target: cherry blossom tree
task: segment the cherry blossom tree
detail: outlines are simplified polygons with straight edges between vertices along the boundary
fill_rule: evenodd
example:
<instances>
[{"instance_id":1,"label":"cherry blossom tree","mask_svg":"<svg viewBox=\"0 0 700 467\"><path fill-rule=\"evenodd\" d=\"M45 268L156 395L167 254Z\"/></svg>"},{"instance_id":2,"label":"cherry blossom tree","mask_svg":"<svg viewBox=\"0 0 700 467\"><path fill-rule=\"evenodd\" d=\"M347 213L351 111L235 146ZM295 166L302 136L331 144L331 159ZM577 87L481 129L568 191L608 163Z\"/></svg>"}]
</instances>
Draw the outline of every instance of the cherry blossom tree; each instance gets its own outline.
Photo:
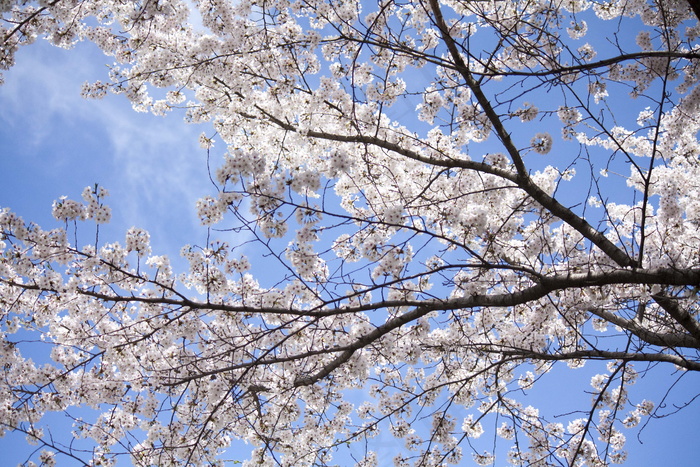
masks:
<instances>
[{"instance_id":1,"label":"cherry blossom tree","mask_svg":"<svg viewBox=\"0 0 700 467\"><path fill-rule=\"evenodd\" d=\"M2 1L0 67L10 73L16 52L40 38L66 48L81 40L94 42L111 58L108 78L84 85L85 97L124 94L138 111L161 115L183 111L190 122L211 122L212 131L199 139L211 159L213 188L195 207L212 241L181 248L188 269L178 272L169 258L151 251L149 233L134 226L119 241L92 234L111 218L104 187L87 187L78 201L62 197L53 204L57 227L46 230L6 209L0 211L0 361L0 432L18 430L39 446L35 460L52 466L62 455L92 465L113 465L124 455L135 465L218 465L231 442L246 440L251 450L244 465L378 465L376 437L387 432L402 442L393 464L603 465L625 461L625 437L654 416L655 403L634 390L637 377L670 366L682 374L700 370L698 304L700 281L700 68L698 2L630 0L433 0L360 2L341 0L146 0L130 2L105 0ZM593 367L589 387L569 389L588 396L579 410L559 418L527 401L550 371L584 372ZM71 419L73 432L62 437L41 421L51 411L70 415L75 407L92 407L95 417ZM43 363L24 356L20 343L39 339L52 350ZM74 446L74 437L94 440L89 453Z\"/></svg>"}]
</instances>

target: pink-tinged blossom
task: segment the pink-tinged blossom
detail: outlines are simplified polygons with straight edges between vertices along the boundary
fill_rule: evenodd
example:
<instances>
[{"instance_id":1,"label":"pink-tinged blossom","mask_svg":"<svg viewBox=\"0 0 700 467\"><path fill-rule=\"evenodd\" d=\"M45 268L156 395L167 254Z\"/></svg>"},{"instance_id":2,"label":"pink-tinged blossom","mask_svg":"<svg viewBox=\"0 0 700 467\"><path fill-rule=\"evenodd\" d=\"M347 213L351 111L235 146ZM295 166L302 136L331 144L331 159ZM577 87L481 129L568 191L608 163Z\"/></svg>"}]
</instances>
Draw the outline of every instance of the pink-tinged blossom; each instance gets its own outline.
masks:
<instances>
[{"instance_id":1,"label":"pink-tinged blossom","mask_svg":"<svg viewBox=\"0 0 700 467\"><path fill-rule=\"evenodd\" d=\"M553 140L551 136L547 133L537 133L530 142L534 151L540 154L548 154L552 148Z\"/></svg>"},{"instance_id":2,"label":"pink-tinged blossom","mask_svg":"<svg viewBox=\"0 0 700 467\"><path fill-rule=\"evenodd\" d=\"M113 233L107 190L97 185L85 188L77 201L62 196L52 204L55 224L45 229L2 207L0 214L0 434L16 429L38 447L27 463L60 464L73 437L91 448L69 452L90 465L115 465L125 456L138 465L223 465L237 441L249 443L244 465L310 466L342 462L346 445L359 445L358 465L381 465L384 433L399 439L394 465L484 464L600 465L632 459L634 434L654 414L655 404L644 399L643 387L663 365L699 372L700 325L697 321L700 236L700 116L697 18L686 2L568 0L557 2L268 2L220 0L137 2L3 2L0 68L10 74L18 51L41 38L63 48L88 40L110 57L103 77L80 88L84 97L100 99L110 92L128 100L136 111L208 125L198 140L210 164L211 186L193 207L203 227L175 260L155 248L161 241L137 226ZM552 369L583 373L590 384L568 388L588 396L582 406L530 406ZM46 423L51 413L83 414L63 441ZM48 350L41 358L28 359L29 342ZM530 153L548 155L557 144L550 166ZM622 40L623 30L635 30L635 40Z\"/></svg>"},{"instance_id":3,"label":"pink-tinged blossom","mask_svg":"<svg viewBox=\"0 0 700 467\"><path fill-rule=\"evenodd\" d=\"M150 236L147 231L134 227L127 231L125 246L127 251L132 252L136 252L139 257L143 257L150 253L150 246L149 244Z\"/></svg>"}]
</instances>

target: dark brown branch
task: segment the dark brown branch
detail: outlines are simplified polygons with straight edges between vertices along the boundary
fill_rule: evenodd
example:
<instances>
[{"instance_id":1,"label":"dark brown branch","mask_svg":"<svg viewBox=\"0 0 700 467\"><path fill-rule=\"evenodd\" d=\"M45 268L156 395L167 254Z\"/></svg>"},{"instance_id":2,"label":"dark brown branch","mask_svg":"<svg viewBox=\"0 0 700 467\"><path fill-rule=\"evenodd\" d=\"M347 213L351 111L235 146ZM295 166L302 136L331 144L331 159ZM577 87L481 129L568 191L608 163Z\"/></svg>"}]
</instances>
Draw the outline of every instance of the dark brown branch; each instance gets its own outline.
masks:
<instances>
[{"instance_id":1,"label":"dark brown branch","mask_svg":"<svg viewBox=\"0 0 700 467\"><path fill-rule=\"evenodd\" d=\"M360 134L352 135L342 135L320 131L309 130L304 133L309 137L331 141L366 144L378 147L417 161L440 167L453 168L460 168L478 171L484 173L492 174L515 183L517 182L517 176L513 172L481 162L463 159L437 159L425 156L414 150L408 149L398 144L389 142L376 136ZM297 133L300 133L297 127L281 120L258 106L256 107L266 119L283 129ZM257 119L252 115L243 115L244 117L252 119Z\"/></svg>"},{"instance_id":2,"label":"dark brown branch","mask_svg":"<svg viewBox=\"0 0 700 467\"><path fill-rule=\"evenodd\" d=\"M696 339L700 339L700 326L696 320L685 310L678 306L677 301L670 298L663 294L655 294L651 296L671 317L685 329Z\"/></svg>"},{"instance_id":3,"label":"dark brown branch","mask_svg":"<svg viewBox=\"0 0 700 467\"><path fill-rule=\"evenodd\" d=\"M356 351L365 347L387 334L391 331L430 313L433 309L420 307L390 320L374 329L373 331L359 338L353 343L340 355L316 373L311 375L297 378L294 384L297 387L310 385L324 378L337 368L348 361Z\"/></svg>"},{"instance_id":4,"label":"dark brown branch","mask_svg":"<svg viewBox=\"0 0 700 467\"><path fill-rule=\"evenodd\" d=\"M594 349L550 354L523 349L511 350L507 350L499 349L497 352L504 355L522 357L522 358L555 361L561 361L581 359L594 360L617 360L630 361L653 362L663 362L670 363L689 370L696 371L700 371L700 362L688 360L682 356L662 353L626 352L622 351L609 351Z\"/></svg>"},{"instance_id":5,"label":"dark brown branch","mask_svg":"<svg viewBox=\"0 0 700 467\"><path fill-rule=\"evenodd\" d=\"M700 1L698 0L688 0L688 2L697 19L700 20Z\"/></svg>"},{"instance_id":6,"label":"dark brown branch","mask_svg":"<svg viewBox=\"0 0 700 467\"><path fill-rule=\"evenodd\" d=\"M587 310L602 319L616 326L618 326L628 331L646 343L657 346L670 348L675 347L700 348L700 341L692 335L685 334L678 332L663 333L651 331L642 326L636 319L627 319L610 311L598 308L592 308ZM640 306L644 303L645 302L640 302Z\"/></svg>"},{"instance_id":7,"label":"dark brown branch","mask_svg":"<svg viewBox=\"0 0 700 467\"><path fill-rule=\"evenodd\" d=\"M332 308L302 309L251 306L245 305L227 305L223 303L201 302L184 298L178 299L159 297L123 296L98 292L90 290L77 290L76 293L105 302L127 302L154 304L195 309L217 310L236 313L252 313L318 317L361 312L379 309L411 306L425 308L431 311L440 311L464 308L485 307L507 307L526 303L543 297L557 290L606 286L611 285L645 285L684 286L694 287L700 285L700 268L690 269L657 268L653 269L621 269L604 272L572 273L543 276L531 286L508 293L480 295L448 299L406 300L385 300L364 305ZM16 288L51 293L62 293L58 290L43 288L33 284L21 284L0 277L1 282Z\"/></svg>"},{"instance_id":8,"label":"dark brown branch","mask_svg":"<svg viewBox=\"0 0 700 467\"><path fill-rule=\"evenodd\" d=\"M478 76L514 76L533 77L560 76L577 73L583 71L589 71L605 67L626 61L636 61L648 58L660 58L679 59L696 60L700 59L700 54L691 52L653 51L635 52L634 53L624 54L593 62L563 67L558 67L537 71L524 71L514 70L473 73Z\"/></svg>"}]
</instances>

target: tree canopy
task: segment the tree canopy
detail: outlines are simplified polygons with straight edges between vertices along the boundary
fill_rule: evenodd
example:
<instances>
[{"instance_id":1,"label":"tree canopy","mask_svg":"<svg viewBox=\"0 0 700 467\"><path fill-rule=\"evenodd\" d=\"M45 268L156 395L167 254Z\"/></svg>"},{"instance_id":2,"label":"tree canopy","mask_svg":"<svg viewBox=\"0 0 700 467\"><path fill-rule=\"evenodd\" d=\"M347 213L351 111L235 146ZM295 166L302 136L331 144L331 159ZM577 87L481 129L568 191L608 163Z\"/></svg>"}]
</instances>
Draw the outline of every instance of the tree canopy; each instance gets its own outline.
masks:
<instances>
[{"instance_id":1,"label":"tree canopy","mask_svg":"<svg viewBox=\"0 0 700 467\"><path fill-rule=\"evenodd\" d=\"M44 448L34 459L49 466L64 457L92 465L112 465L125 456L134 465L224 465L222 454L237 438L251 445L244 465L378 465L377 438L382 432L398 438L404 448L393 454L394 465L602 465L625 462L625 437L654 416L655 402L634 391L637 377L670 366L681 375L700 370L698 302L700 283L700 30L698 2L682 0L432 0L360 2L347 0L146 0L130 2L103 0L0 1L0 69L9 70L23 47L41 39L66 48L90 40L109 57L109 75L82 88L87 98L123 93L137 111L156 114L183 113L189 122L208 122L212 130L199 138L211 161L212 192L202 194L195 211L211 236L207 244L182 246L187 269L178 272L169 258L151 250L148 232L135 226L117 241L98 234L111 217L105 187L86 187L80 200L61 197L52 206L57 225L45 229L4 208L0 213L0 433L19 431ZM527 398L550 371L583 371L594 366L589 387L566 389L589 395L578 411L555 419ZM69 413L76 407L94 408L95 417L74 418L72 434L50 433L42 420L50 412ZM51 344L46 362L27 358L20 343L32 338ZM72 438L93 439L91 451L74 447Z\"/></svg>"}]
</instances>

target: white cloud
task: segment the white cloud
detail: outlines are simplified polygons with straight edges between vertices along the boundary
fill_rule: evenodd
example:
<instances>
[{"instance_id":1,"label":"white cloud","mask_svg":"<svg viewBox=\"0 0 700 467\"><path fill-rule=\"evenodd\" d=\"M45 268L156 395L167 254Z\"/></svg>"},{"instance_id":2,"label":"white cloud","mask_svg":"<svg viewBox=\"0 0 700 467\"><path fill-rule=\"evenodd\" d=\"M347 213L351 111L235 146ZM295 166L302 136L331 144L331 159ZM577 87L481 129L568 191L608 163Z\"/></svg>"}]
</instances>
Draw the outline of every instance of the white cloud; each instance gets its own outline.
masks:
<instances>
[{"instance_id":1,"label":"white cloud","mask_svg":"<svg viewBox=\"0 0 700 467\"><path fill-rule=\"evenodd\" d=\"M77 197L83 187L97 182L109 189L113 196L108 201L114 210L114 222L122 230L134 225L149 229L155 242L166 244L170 254L176 253L183 242L204 242L203 230L198 224L194 209L196 199L212 192L213 188L207 175L206 154L198 145L198 136L202 130L201 126L186 125L176 113L164 118L134 112L125 97L110 95L99 101L85 100L79 96L82 82L106 78L108 58L93 46L81 43L76 49L67 51L40 42L19 52L16 66L6 73L6 84L0 88L0 120L8 133L1 142L0 165L4 174L34 173L35 178L15 187L12 195L0 196L0 205L13 207L20 197L39 193L41 188L31 188L34 183L49 191L53 188L52 199L62 195ZM47 206L41 205L35 208L45 213ZM35 200L37 204L47 202L45 198Z\"/></svg>"}]
</instances>

